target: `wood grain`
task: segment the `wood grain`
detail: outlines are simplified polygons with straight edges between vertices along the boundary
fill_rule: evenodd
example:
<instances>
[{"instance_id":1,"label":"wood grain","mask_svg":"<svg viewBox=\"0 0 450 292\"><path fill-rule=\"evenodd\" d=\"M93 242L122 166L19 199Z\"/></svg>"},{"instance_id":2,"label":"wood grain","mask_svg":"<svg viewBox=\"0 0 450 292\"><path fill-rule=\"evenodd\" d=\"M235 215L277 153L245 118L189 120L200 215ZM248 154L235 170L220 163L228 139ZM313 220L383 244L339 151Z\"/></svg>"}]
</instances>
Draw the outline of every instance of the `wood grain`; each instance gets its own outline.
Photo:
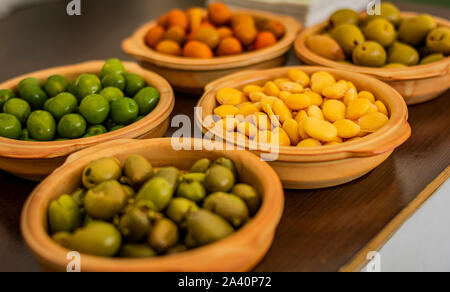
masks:
<instances>
[{"instance_id":1,"label":"wood grain","mask_svg":"<svg viewBox=\"0 0 450 292\"><path fill-rule=\"evenodd\" d=\"M411 139L394 153L387 161L374 171L352 183L339 187L315 191L286 191L285 212L270 251L255 271L337 271L349 262L362 250L393 220L433 181L450 165L450 119L448 115L450 104L450 91L434 101L410 108L410 121L413 131ZM0 39L4 44L0 49L0 80L5 80L31 71L94 59L105 59L113 56L128 59L120 50L120 42L134 31L136 27L172 8L179 7L186 8L192 5L203 5L203 1L172 0L160 1L155 6L153 1L141 0L115 1L114 6L110 6L111 0L83 1L83 17L69 17L65 15L65 1L60 1L21 11L9 17L0 20ZM19 216L23 204L36 183L23 181L0 171L0 271L41 271L40 267L22 242L19 229ZM198 102L198 97L178 95L173 115L180 114L193 115L193 106ZM449 10L399 2L403 10L427 12L443 17L450 15ZM288 64L293 65L300 64L292 51ZM169 128L168 136L176 129ZM111 7L106 14L103 7ZM100 18L102 26L97 28Z\"/></svg>"}]
</instances>

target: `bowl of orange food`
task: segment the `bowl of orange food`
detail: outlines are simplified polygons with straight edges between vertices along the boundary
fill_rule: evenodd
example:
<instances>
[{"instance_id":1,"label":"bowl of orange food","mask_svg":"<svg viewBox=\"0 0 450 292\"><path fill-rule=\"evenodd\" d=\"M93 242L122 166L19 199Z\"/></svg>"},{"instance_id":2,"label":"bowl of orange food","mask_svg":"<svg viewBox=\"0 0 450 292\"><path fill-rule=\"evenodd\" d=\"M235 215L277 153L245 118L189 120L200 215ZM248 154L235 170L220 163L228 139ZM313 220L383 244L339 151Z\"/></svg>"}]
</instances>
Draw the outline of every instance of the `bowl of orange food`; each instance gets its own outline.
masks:
<instances>
[{"instance_id":1,"label":"bowl of orange food","mask_svg":"<svg viewBox=\"0 0 450 292\"><path fill-rule=\"evenodd\" d=\"M219 78L239 71L253 69L266 69L282 66L286 61L288 53L301 29L301 24L289 16L280 16L264 12L243 10L231 10L225 5L221 3L213 3L206 9L195 7L191 8L186 11L175 9L155 20L148 23L139 28L132 36L123 41L122 47L125 52L141 61L143 67L150 69L164 76L174 87L175 91L194 94L199 94L207 84Z\"/></svg>"}]
</instances>

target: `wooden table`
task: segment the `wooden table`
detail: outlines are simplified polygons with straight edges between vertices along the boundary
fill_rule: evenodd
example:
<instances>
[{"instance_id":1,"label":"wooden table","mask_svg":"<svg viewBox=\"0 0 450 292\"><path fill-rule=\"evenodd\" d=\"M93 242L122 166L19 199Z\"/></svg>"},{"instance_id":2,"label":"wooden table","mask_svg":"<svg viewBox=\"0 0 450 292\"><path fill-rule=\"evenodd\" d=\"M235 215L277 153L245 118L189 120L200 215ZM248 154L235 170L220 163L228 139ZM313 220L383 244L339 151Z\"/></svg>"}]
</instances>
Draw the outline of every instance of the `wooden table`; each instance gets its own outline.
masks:
<instances>
[{"instance_id":1,"label":"wooden table","mask_svg":"<svg viewBox=\"0 0 450 292\"><path fill-rule=\"evenodd\" d=\"M323 271L356 270L362 267L368 250L378 250L401 225L449 176L450 152L450 119L448 113L450 106L450 91L433 102L410 108L410 120L413 130L413 137L381 166L361 179L343 186L315 191L286 191L286 208L273 247L255 271ZM17 12L10 16L0 20L0 59L1 63L0 80L5 80L18 75L40 69L95 59L105 59L113 56L125 59L130 59L120 51L120 41L133 32L136 27L172 8L203 5L202 1L171 0L154 2L145 0L126 0L118 1L98 0L94 1L82 1L83 17L68 17L65 13L65 1L45 4ZM19 219L22 205L36 184L16 178L0 171L0 271L41 271L39 265L28 251L21 238L19 230ZM197 103L197 98L178 95L174 114L193 114L192 107ZM449 10L404 4L400 6L406 10L426 11L444 17L449 15ZM292 53L289 65L300 64Z\"/></svg>"}]
</instances>

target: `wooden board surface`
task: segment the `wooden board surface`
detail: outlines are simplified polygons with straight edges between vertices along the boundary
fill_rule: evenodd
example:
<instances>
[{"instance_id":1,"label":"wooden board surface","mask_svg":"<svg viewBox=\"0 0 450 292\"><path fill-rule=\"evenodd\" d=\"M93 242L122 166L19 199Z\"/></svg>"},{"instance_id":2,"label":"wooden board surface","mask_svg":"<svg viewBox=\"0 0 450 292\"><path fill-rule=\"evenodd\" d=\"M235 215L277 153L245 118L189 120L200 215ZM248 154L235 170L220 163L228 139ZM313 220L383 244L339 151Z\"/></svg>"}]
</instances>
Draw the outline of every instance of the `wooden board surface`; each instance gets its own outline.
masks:
<instances>
[{"instance_id":1,"label":"wooden board surface","mask_svg":"<svg viewBox=\"0 0 450 292\"><path fill-rule=\"evenodd\" d=\"M269 253L255 271L338 271L349 264L354 268L359 266L358 259L354 260L367 246L382 235L380 243L389 238L389 234L383 235L395 221L394 232L408 216L399 217L412 203L427 199L422 192L433 182L428 197L438 185L435 180L450 165L450 118L447 111L450 106L450 91L435 101L422 105L410 108L410 122L413 129L413 137L381 166L366 176L352 183L339 187L315 191L286 191L286 209L273 246ZM131 60L120 51L120 41L141 24L172 8L202 5L202 1L171 0L159 2L156 8L152 1L139 0L115 1L114 6L107 0L83 1L83 17L68 17L65 13L65 1L47 4L18 12L9 17L0 20L0 40L3 44L0 50L0 81L31 71L93 59L103 59L115 56L124 59ZM22 242L19 230L19 218L22 205L36 184L24 181L0 171L0 271L40 271L40 267ZM174 114L187 114L192 117L197 98L178 95ZM449 10L405 4L401 8L433 13L442 17L450 15ZM292 53L288 64L293 65L300 64ZM103 9L108 4L108 13ZM412 211L422 204L416 204Z\"/></svg>"}]
</instances>

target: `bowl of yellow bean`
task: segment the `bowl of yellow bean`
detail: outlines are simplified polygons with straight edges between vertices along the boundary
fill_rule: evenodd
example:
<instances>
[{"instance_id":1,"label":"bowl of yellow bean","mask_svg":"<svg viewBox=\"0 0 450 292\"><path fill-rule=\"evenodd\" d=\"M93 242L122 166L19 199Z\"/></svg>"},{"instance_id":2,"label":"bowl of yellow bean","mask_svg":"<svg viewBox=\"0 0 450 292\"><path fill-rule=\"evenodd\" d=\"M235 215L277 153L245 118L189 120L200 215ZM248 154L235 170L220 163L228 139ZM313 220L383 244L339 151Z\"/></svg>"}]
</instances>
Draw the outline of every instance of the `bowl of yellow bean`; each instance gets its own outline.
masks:
<instances>
[{"instance_id":1,"label":"bowl of yellow bean","mask_svg":"<svg viewBox=\"0 0 450 292\"><path fill-rule=\"evenodd\" d=\"M221 79L209 84L197 107L201 108L196 113L196 122L208 136L251 151L269 161L282 180L284 187L290 189L315 189L335 186L350 182L365 175L387 160L394 150L405 142L411 136L411 129L408 123L408 108L402 96L390 86L374 78L362 74L326 68L305 66L242 72Z\"/></svg>"}]
</instances>

